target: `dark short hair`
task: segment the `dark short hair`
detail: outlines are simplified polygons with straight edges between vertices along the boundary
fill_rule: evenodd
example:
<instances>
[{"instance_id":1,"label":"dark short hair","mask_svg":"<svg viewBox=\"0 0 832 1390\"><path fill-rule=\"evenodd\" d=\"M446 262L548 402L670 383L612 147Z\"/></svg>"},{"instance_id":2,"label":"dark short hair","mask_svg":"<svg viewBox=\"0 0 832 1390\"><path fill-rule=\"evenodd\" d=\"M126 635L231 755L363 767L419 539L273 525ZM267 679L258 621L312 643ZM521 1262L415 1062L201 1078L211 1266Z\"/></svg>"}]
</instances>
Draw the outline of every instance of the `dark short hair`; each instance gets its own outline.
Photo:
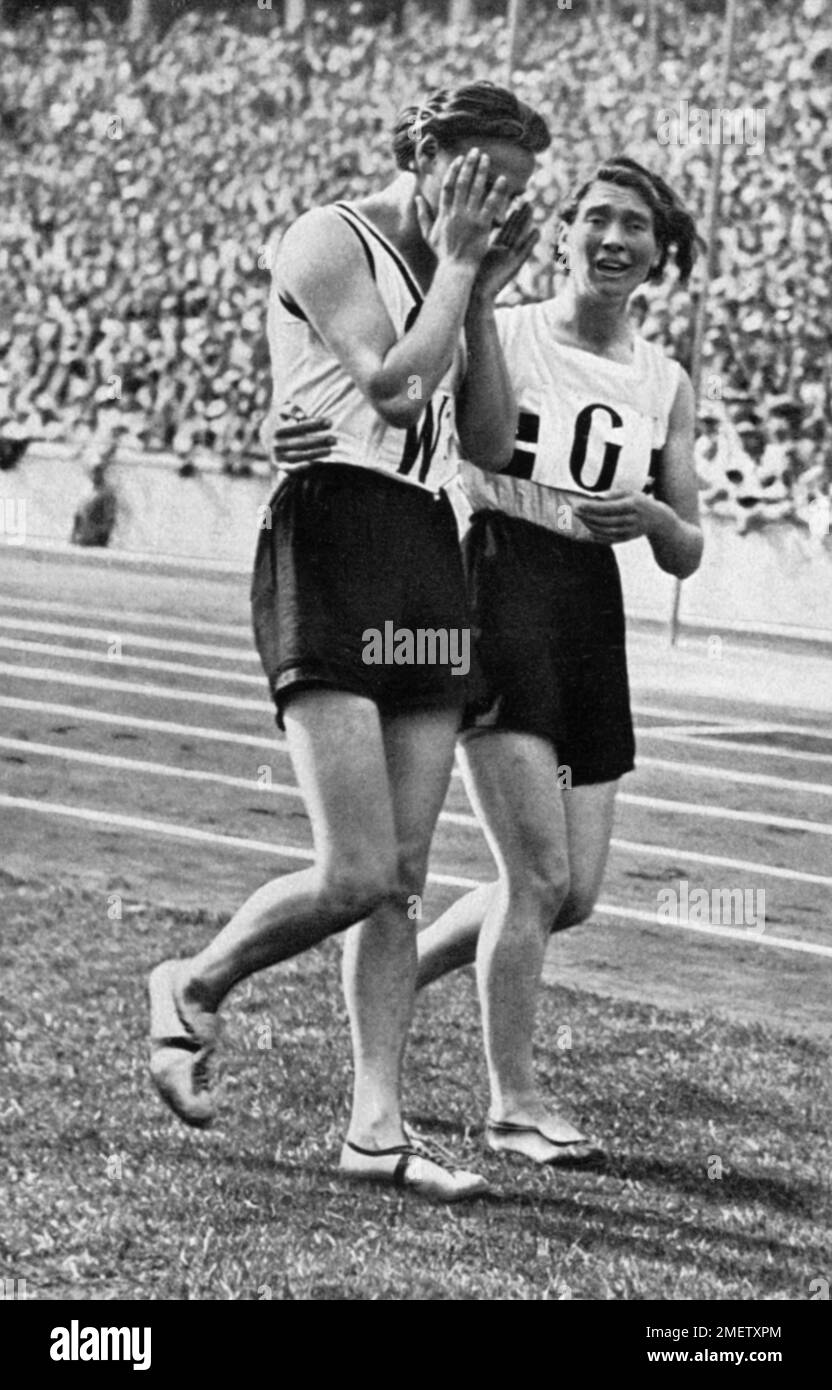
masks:
<instances>
[{"instance_id":1,"label":"dark short hair","mask_svg":"<svg viewBox=\"0 0 832 1390\"><path fill-rule=\"evenodd\" d=\"M420 139L432 135L443 149L451 149L467 137L504 139L533 154L540 153L550 145L551 137L546 121L532 107L521 101L508 89L487 81L479 81L454 89L434 89L420 103L407 106L399 114L394 125L392 146L397 166L404 170L413 170L415 151Z\"/></svg>"},{"instance_id":2,"label":"dark short hair","mask_svg":"<svg viewBox=\"0 0 832 1390\"><path fill-rule=\"evenodd\" d=\"M669 255L673 249L681 283L685 284L689 280L698 250L705 246L698 234L694 219L667 183L659 176L626 156L617 156L604 161L571 195L561 215L563 221L571 226L577 215L579 206L593 183L601 181L633 189L651 209L654 231L660 254L656 265L647 277L647 281L659 281L664 273Z\"/></svg>"}]
</instances>

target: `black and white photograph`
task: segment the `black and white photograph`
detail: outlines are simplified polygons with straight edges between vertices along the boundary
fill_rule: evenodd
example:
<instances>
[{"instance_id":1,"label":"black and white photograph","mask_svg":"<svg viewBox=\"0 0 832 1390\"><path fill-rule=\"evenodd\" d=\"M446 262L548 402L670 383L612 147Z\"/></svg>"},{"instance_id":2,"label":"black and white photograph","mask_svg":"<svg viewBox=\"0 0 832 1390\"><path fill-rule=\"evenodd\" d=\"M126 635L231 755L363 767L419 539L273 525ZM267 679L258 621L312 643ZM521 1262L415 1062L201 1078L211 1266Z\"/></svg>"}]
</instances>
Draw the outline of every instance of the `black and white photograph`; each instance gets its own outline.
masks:
<instances>
[{"instance_id":1,"label":"black and white photograph","mask_svg":"<svg viewBox=\"0 0 832 1390\"><path fill-rule=\"evenodd\" d=\"M628 1347L604 1344L605 1312L578 1324L623 1371L676 1362L798 1365L782 1304L829 1302L832 1256L832 13L820 0L0 0L0 1290L5 1304L45 1305L37 1362L58 1377L93 1361L170 1374L175 1356L150 1336L161 1304L539 1300L627 1307ZM265 1341L289 1329L276 1309L255 1323ZM819 1340L821 1318L794 1314Z\"/></svg>"}]
</instances>

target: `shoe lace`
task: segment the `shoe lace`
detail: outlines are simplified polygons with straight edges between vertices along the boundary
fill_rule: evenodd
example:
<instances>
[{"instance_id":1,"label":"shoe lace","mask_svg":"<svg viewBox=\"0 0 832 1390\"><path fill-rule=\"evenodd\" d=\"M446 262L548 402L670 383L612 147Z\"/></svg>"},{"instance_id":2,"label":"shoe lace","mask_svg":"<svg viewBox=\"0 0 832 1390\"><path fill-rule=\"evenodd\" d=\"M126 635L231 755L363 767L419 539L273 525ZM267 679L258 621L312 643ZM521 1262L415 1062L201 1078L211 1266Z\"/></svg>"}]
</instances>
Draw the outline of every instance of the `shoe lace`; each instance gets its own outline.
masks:
<instances>
[{"instance_id":1,"label":"shoe lace","mask_svg":"<svg viewBox=\"0 0 832 1390\"><path fill-rule=\"evenodd\" d=\"M210 1090L210 1069L211 1049L203 1049L196 1055L192 1069L192 1074L195 1090Z\"/></svg>"},{"instance_id":2,"label":"shoe lace","mask_svg":"<svg viewBox=\"0 0 832 1390\"><path fill-rule=\"evenodd\" d=\"M460 1165L455 1156L446 1148L434 1139L430 1139L416 1131L409 1125L405 1124L404 1129L409 1146L421 1156L426 1158L440 1166L455 1170L459 1169Z\"/></svg>"}]
</instances>

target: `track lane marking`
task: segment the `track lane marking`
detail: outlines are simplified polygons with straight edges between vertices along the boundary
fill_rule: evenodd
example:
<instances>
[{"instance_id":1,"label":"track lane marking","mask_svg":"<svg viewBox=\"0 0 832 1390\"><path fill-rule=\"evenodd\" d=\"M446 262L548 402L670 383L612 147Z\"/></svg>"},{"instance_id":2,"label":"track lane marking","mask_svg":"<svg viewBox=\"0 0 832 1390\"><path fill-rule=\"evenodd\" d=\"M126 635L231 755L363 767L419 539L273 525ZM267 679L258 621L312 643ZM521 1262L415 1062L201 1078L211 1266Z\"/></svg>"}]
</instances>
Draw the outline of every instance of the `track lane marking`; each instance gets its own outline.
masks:
<instances>
[{"instance_id":1,"label":"track lane marking","mask_svg":"<svg viewBox=\"0 0 832 1390\"><path fill-rule=\"evenodd\" d=\"M54 702L33 701L22 698L0 695L0 708L38 712L77 720L179 735L202 740L244 745L274 751L282 751L279 736L267 737L215 729L207 727L97 710Z\"/></svg>"},{"instance_id":2,"label":"track lane marking","mask_svg":"<svg viewBox=\"0 0 832 1390\"><path fill-rule=\"evenodd\" d=\"M181 780L190 780L235 787L252 792L261 791L301 797L298 786L284 783L260 783L253 777L247 778L199 769L187 769L168 764L130 758L118 755L96 753L86 749L81 749L17 739L3 736L0 740L0 748L63 760L132 773L143 773Z\"/></svg>"},{"instance_id":3,"label":"track lane marking","mask_svg":"<svg viewBox=\"0 0 832 1390\"><path fill-rule=\"evenodd\" d=\"M663 926L680 927L713 937L749 941L826 957L832 957L832 947L797 941L789 938L767 937L763 934L730 926L713 926L705 924L689 922L659 922L655 914L624 908L609 904L597 904L593 912L638 921L655 926Z\"/></svg>"},{"instance_id":4,"label":"track lane marking","mask_svg":"<svg viewBox=\"0 0 832 1390\"><path fill-rule=\"evenodd\" d=\"M167 777L171 779L190 780L233 786L249 792L261 791L301 798L300 789L293 784L281 783L260 784L254 779L196 769L184 769L171 765L55 745L30 742L26 740L0 737L0 746L12 750L131 772L140 772ZM681 858L714 866L737 868L757 874L786 879L791 882L809 882L832 888L832 877L791 869L723 858L693 851L612 838L610 844L613 849L666 859ZM439 821L481 832L481 826L474 815L442 810Z\"/></svg>"},{"instance_id":5,"label":"track lane marking","mask_svg":"<svg viewBox=\"0 0 832 1390\"><path fill-rule=\"evenodd\" d=\"M684 775L697 776L714 780L760 786L778 790L805 792L832 797L832 785L805 780L774 777L763 774L745 772L735 768L688 762L679 763L669 760L640 756L636 767L655 767ZM73 659L86 659L113 667L128 666L199 676L211 680L224 680L225 673L206 668L199 668L183 663L148 660L128 656L110 657L104 654L84 654L81 658L71 649L0 638L0 648L9 648ZM262 687L265 679L262 675L235 674L231 679Z\"/></svg>"},{"instance_id":6,"label":"track lane marking","mask_svg":"<svg viewBox=\"0 0 832 1390\"><path fill-rule=\"evenodd\" d=\"M315 856L313 851L212 832L152 819L133 817L111 812L99 812L91 809L0 794L0 805L41 814L68 818L121 830L137 831L195 842L245 850L266 855L312 862ZM598 904L594 911L632 921L697 931L721 939L735 939L832 959L832 947L789 939L755 934L730 928L717 928L689 922L660 923L656 915L607 904ZM435 884L469 889L481 886L481 881L452 875L428 874L428 881Z\"/></svg>"},{"instance_id":7,"label":"track lane marking","mask_svg":"<svg viewBox=\"0 0 832 1390\"><path fill-rule=\"evenodd\" d=\"M726 868L753 875L779 878L792 882L804 882L828 886L832 880L827 876L770 864L763 864L681 848L656 845L616 838L611 839L611 846L622 851L665 860L681 860L719 869Z\"/></svg>"},{"instance_id":8,"label":"track lane marking","mask_svg":"<svg viewBox=\"0 0 832 1390\"><path fill-rule=\"evenodd\" d=\"M240 625L223 624L201 619L187 619L175 618L132 610L90 608L86 606L60 601L36 600L26 597L0 596L0 609L22 609L25 613L38 612L57 614L86 618L98 618L111 619L123 622L134 622L143 626L210 633L217 636L236 637L240 632Z\"/></svg>"},{"instance_id":9,"label":"track lane marking","mask_svg":"<svg viewBox=\"0 0 832 1390\"><path fill-rule=\"evenodd\" d=\"M273 705L267 701L248 701L232 696L213 695L199 691L184 691L169 687L134 683L53 670L0 663L0 672L19 679L30 679L126 693L152 698L195 701L220 707L257 709L273 715ZM0 638L0 648L4 647L108 664L162 670L214 680L225 679L263 687L266 676L241 673L226 673L182 663L149 660L128 656L112 657L22 641ZM805 780L778 778L722 766L664 760L640 755L636 766L653 766L693 775L785 790L807 791L832 797L832 785ZM653 737L667 741L683 741L688 746L697 747L703 742L694 736L689 740L661 731L637 727L638 738ZM805 759L831 761L826 754L804 754ZM740 746L735 749L752 758L757 749ZM709 745L721 749L728 745L714 741ZM784 751L781 756L792 756Z\"/></svg>"},{"instance_id":10,"label":"track lane marking","mask_svg":"<svg viewBox=\"0 0 832 1390\"><path fill-rule=\"evenodd\" d=\"M78 685L83 688L104 689L130 695L142 695L216 706L223 709L246 709L272 712L272 706L262 701L234 696L207 695L202 691L180 691L160 685L140 685L132 681L109 681L87 676L76 676L68 671L40 670L36 667L14 666L0 661L0 672L24 680L43 677L62 685ZM667 810L668 815L687 815L713 817L719 820L738 820L748 824L766 824L786 830L802 830L814 835L832 835L832 827L816 820L797 820L787 816L768 816L745 810L731 810L680 801L667 801L657 796L640 796L627 792L619 792L618 801L630 806L643 806L655 810ZM289 750L275 741L275 748L282 752ZM454 776L458 776L458 769L454 769Z\"/></svg>"},{"instance_id":11,"label":"track lane marking","mask_svg":"<svg viewBox=\"0 0 832 1390\"><path fill-rule=\"evenodd\" d=\"M169 687L91 677L69 672L56 671L49 668L26 667L0 662L0 672L13 678L43 681L48 684L64 684L78 687L131 694L152 698L205 704L231 709L246 709L263 713L274 713L273 704L260 700L250 700L240 697L213 695L203 692L177 689Z\"/></svg>"},{"instance_id":12,"label":"track lane marking","mask_svg":"<svg viewBox=\"0 0 832 1390\"><path fill-rule=\"evenodd\" d=\"M672 743L680 743L690 747L701 747L738 752L747 756L754 755L770 756L826 764L832 763L832 754L828 754L776 747L765 744L747 744L709 737L701 737L697 733L677 732L672 729L642 726L637 726L636 730L639 740L650 739ZM744 729L735 732L748 732Z\"/></svg>"},{"instance_id":13,"label":"track lane marking","mask_svg":"<svg viewBox=\"0 0 832 1390\"><path fill-rule=\"evenodd\" d=\"M0 700L0 706L40 710L93 721L146 728L154 731L175 733L190 737L232 742L264 748L279 756L289 756L289 751L285 741L228 733L165 721L147 720L95 711L87 711L79 707L20 700L3 696ZM734 820L742 823L770 825L785 829L825 835L832 835L832 826L822 822L707 806L701 803L688 803L619 792L618 799L621 803L679 814ZM259 708L258 702L240 701L236 705ZM218 697L201 696L203 702L216 704ZM122 688L128 683L108 682L110 686ZM87 684L84 678L77 677L73 683ZM186 692L173 692L177 698L185 698ZM189 692L193 699L200 699L199 692ZM459 769L453 768L453 777L460 778ZM144 692L147 687L137 687Z\"/></svg>"},{"instance_id":14,"label":"track lane marking","mask_svg":"<svg viewBox=\"0 0 832 1390\"><path fill-rule=\"evenodd\" d=\"M116 668L120 666L155 670L196 676L215 681L228 679L262 687L266 678L262 675L218 672L210 668L201 668L188 664L133 657L123 654L118 657L86 652L54 645L31 643L21 639L5 639L0 636L0 649L4 648L77 660L86 660ZM660 759L642 755L638 757L637 768L653 767L687 775L783 790L805 792L832 797L832 785L805 780L781 778L763 774L745 772L731 767Z\"/></svg>"},{"instance_id":15,"label":"track lane marking","mask_svg":"<svg viewBox=\"0 0 832 1390\"><path fill-rule=\"evenodd\" d=\"M695 728L697 724L709 725L715 728L724 728L728 733L743 728L752 728L762 733L781 732L792 732L811 737L830 739L829 731L817 725L812 725L752 720L746 717L724 715L717 718L710 714L697 721L696 711L673 709L650 705L640 705L634 701L631 706L632 712L649 717L673 718L682 726Z\"/></svg>"},{"instance_id":16,"label":"track lane marking","mask_svg":"<svg viewBox=\"0 0 832 1390\"><path fill-rule=\"evenodd\" d=\"M704 818L723 819L749 824L756 824L815 834L832 836L832 824L823 822L717 807L705 804L682 802L674 800L644 796L632 793L619 793L617 799L623 804L645 807L652 810L659 810L671 814L700 816Z\"/></svg>"},{"instance_id":17,"label":"track lane marking","mask_svg":"<svg viewBox=\"0 0 832 1390\"><path fill-rule=\"evenodd\" d=\"M273 714L273 705L268 702L153 685L88 676L74 673L0 663L0 672L18 679L31 679L146 697L207 704L220 708L245 709ZM711 815L720 814L729 819L755 820L754 813L721 810L709 807L705 813ZM792 821L781 817L781 827L806 829L821 824L813 821ZM723 769L714 767L707 775L730 781L734 775L731 769ZM642 796L640 804L654 804L656 808L688 804L658 801ZM788 789L823 787L822 794L829 795L831 790L825 785L795 782ZM738 774L738 778L750 778L757 785L762 774ZM829 827L822 826L817 833L832 833ZM625 802L630 794L619 793L619 799ZM259 677L237 677L241 679L261 681ZM789 779L780 779L785 788ZM275 748L283 747L275 740ZM771 824L775 823L774 818L768 818ZM684 770L685 763L677 765Z\"/></svg>"},{"instance_id":18,"label":"track lane marking","mask_svg":"<svg viewBox=\"0 0 832 1390\"><path fill-rule=\"evenodd\" d=\"M36 643L21 639L0 637L0 649L20 651L36 657L54 657L72 661L108 665L112 670L120 667L162 671L216 681L243 683L263 687L266 683L266 675L240 672L231 672L196 666L191 663L167 661L162 659L132 656L122 652L118 655L55 644Z\"/></svg>"},{"instance_id":19,"label":"track lane marking","mask_svg":"<svg viewBox=\"0 0 832 1390\"><path fill-rule=\"evenodd\" d=\"M62 636L102 642L108 644L117 638L124 644L164 652L173 652L231 660L242 660L259 663L259 657L252 643L247 646L231 647L173 640L144 634L128 632L124 629L85 627L60 623L7 617L0 613L0 629L14 629L47 636ZM75 648L80 652L85 652L85 648Z\"/></svg>"},{"instance_id":20,"label":"track lane marking","mask_svg":"<svg viewBox=\"0 0 832 1390\"><path fill-rule=\"evenodd\" d=\"M122 623L134 622L139 625L174 630L202 632L216 636L239 637L241 633L241 624L223 624L197 618L187 619L174 618L140 611L91 607L60 601L41 600L4 595L0 597L0 609L23 610L26 615L35 612L112 620ZM739 716L721 715L716 718L712 714L698 721L727 731L751 725L761 733L792 732L814 737L829 737L828 733L816 726L765 721L750 721ZM671 718L686 726L696 719L696 711L633 703L633 713L663 718ZM246 658L252 655L249 647Z\"/></svg>"},{"instance_id":21,"label":"track lane marking","mask_svg":"<svg viewBox=\"0 0 832 1390\"><path fill-rule=\"evenodd\" d=\"M757 773L751 773L732 768L691 762L678 763L674 760L640 756L637 760L637 767L655 767L663 770L720 781L726 781L769 788L776 790L805 791L819 795L832 796L832 784L798 779L791 779Z\"/></svg>"}]
</instances>

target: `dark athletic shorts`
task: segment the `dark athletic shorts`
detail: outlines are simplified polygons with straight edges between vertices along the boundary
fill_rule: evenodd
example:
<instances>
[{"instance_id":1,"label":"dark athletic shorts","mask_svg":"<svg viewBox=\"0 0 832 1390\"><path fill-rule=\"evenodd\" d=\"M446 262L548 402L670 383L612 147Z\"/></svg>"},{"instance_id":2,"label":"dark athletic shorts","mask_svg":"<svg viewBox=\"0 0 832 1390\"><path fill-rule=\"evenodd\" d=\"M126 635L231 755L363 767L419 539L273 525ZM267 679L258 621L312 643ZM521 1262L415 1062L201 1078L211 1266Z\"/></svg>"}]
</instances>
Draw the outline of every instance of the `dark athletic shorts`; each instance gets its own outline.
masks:
<instances>
[{"instance_id":1,"label":"dark athletic shorts","mask_svg":"<svg viewBox=\"0 0 832 1390\"><path fill-rule=\"evenodd\" d=\"M625 651L625 625L618 565L611 547L568 539L535 524L491 511L477 512L463 544L478 671L464 719L464 730L508 730L536 735L553 743L559 764L571 768L571 786L613 781L634 767L634 742Z\"/></svg>"},{"instance_id":2,"label":"dark athletic shorts","mask_svg":"<svg viewBox=\"0 0 832 1390\"><path fill-rule=\"evenodd\" d=\"M317 687L350 692L373 700L383 714L463 707L468 693L468 677L462 670L471 641L461 554L453 511L446 497L367 469L330 462L307 466L286 476L273 495L258 540L251 591L254 637L276 706L279 728L288 699L298 691ZM383 659L369 664L368 630L379 633L374 655ZM445 631L447 648L431 637L420 645L419 632L434 633ZM404 629L413 634L411 648L393 639Z\"/></svg>"}]
</instances>

